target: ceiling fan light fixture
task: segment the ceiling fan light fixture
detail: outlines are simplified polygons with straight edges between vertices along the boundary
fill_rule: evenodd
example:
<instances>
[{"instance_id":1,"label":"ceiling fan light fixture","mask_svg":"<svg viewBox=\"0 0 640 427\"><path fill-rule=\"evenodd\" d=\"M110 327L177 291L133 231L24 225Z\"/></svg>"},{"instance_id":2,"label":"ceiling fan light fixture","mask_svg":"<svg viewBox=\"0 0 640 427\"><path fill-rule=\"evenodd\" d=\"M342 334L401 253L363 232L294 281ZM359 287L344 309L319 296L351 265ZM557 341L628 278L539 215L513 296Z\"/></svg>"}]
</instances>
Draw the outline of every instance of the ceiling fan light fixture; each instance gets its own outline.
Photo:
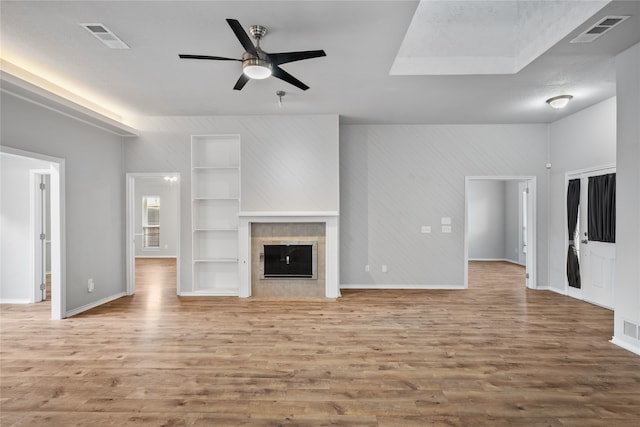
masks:
<instances>
[{"instance_id":1,"label":"ceiling fan light fixture","mask_svg":"<svg viewBox=\"0 0 640 427\"><path fill-rule=\"evenodd\" d=\"M272 69L269 63L263 59L257 58L251 58L243 60L243 71L246 76L252 79L266 79L272 75Z\"/></svg>"},{"instance_id":2,"label":"ceiling fan light fixture","mask_svg":"<svg viewBox=\"0 0 640 427\"><path fill-rule=\"evenodd\" d=\"M572 95L560 95L547 99L546 102L551 108L556 109L561 109L567 106L570 101L573 97Z\"/></svg>"}]
</instances>

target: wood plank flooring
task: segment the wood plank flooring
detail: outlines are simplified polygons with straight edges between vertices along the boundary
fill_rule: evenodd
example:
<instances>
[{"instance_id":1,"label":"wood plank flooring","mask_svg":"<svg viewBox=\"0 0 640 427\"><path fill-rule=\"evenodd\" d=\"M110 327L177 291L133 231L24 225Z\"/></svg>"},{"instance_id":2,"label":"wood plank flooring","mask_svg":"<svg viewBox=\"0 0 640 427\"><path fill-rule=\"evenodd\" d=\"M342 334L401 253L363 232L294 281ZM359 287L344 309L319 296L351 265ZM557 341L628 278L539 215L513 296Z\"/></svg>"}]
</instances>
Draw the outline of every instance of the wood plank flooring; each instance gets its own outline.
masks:
<instances>
[{"instance_id":1,"label":"wood plank flooring","mask_svg":"<svg viewBox=\"0 0 640 427\"><path fill-rule=\"evenodd\" d=\"M547 291L525 290L522 267L498 262L470 263L470 289L462 291L375 290L343 291L343 297L334 302L291 302L255 301L233 297L203 298L175 296L175 266L157 260L138 267L137 293L63 321L51 321L49 303L27 306L1 306L0 425L5 426L388 426L640 426L640 357L609 343L613 328L613 312Z\"/></svg>"}]
</instances>

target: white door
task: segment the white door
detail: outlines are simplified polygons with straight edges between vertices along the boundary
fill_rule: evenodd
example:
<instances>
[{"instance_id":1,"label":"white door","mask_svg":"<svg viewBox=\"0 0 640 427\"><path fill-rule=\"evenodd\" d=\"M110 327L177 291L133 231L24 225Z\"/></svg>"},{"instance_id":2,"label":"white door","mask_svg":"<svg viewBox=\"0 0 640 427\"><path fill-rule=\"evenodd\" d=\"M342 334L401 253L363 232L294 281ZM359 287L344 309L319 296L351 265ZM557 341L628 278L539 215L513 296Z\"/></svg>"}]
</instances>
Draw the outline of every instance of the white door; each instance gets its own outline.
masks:
<instances>
[{"instance_id":1,"label":"white door","mask_svg":"<svg viewBox=\"0 0 640 427\"><path fill-rule=\"evenodd\" d=\"M615 244L589 240L588 219L588 193L589 177L616 172L609 170L582 174L581 179L580 211L579 216L579 241L578 245L582 291L582 298L586 301L608 308L613 309L614 288L615 280Z\"/></svg>"},{"instance_id":2,"label":"white door","mask_svg":"<svg viewBox=\"0 0 640 427\"><path fill-rule=\"evenodd\" d=\"M40 302L46 300L47 254L47 247L46 243L49 234L47 230L47 209L46 196L47 188L45 174L38 171L40 170L32 170L33 201L33 214L32 233L34 237L34 284L35 288L33 302Z\"/></svg>"}]
</instances>

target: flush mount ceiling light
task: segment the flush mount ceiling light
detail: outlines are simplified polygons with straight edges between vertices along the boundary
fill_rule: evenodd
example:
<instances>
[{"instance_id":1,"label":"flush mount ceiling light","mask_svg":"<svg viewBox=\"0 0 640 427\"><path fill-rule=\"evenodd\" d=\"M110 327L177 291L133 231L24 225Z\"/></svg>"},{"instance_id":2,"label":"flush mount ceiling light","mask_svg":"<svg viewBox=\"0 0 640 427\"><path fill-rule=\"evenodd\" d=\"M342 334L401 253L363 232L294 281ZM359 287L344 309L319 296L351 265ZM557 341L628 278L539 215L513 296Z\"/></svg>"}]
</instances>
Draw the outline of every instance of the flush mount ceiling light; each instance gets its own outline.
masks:
<instances>
[{"instance_id":1,"label":"flush mount ceiling light","mask_svg":"<svg viewBox=\"0 0 640 427\"><path fill-rule=\"evenodd\" d=\"M269 78L272 74L272 69L270 64L266 61L262 59L254 57L246 53L242 56L244 57L242 67L243 65L243 73L248 77L252 79L257 79L259 80Z\"/></svg>"},{"instance_id":2,"label":"flush mount ceiling light","mask_svg":"<svg viewBox=\"0 0 640 427\"><path fill-rule=\"evenodd\" d=\"M572 95L560 95L547 99L546 102L551 108L556 109L560 109L566 107L569 102L573 97Z\"/></svg>"}]
</instances>

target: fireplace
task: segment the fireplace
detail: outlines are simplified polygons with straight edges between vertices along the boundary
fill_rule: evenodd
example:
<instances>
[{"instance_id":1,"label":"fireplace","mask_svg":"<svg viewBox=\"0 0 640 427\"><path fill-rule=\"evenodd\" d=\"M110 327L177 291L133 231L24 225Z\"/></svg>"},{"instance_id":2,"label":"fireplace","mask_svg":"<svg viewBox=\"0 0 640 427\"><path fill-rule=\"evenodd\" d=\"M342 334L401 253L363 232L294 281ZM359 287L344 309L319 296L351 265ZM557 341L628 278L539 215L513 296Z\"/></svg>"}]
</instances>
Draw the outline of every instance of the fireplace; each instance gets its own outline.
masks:
<instances>
[{"instance_id":1,"label":"fireplace","mask_svg":"<svg viewBox=\"0 0 640 427\"><path fill-rule=\"evenodd\" d=\"M240 212L239 217L240 291L239 296L281 300L292 300L336 298L340 296L338 266L338 214L331 212ZM311 273L309 274L308 261L304 270L282 271L267 269L265 276L264 263L265 254L273 249L278 263L286 264L288 255L290 264L294 261L292 252L280 251L284 248L267 248L271 245L280 246L289 245L289 251L291 247L299 244L305 259L309 259L309 248L311 248Z\"/></svg>"},{"instance_id":2,"label":"fireplace","mask_svg":"<svg viewBox=\"0 0 640 427\"><path fill-rule=\"evenodd\" d=\"M297 278L306 279L317 279L318 241L269 241L263 243L260 255L260 275L262 279L285 279L289 278L293 279Z\"/></svg>"}]
</instances>

